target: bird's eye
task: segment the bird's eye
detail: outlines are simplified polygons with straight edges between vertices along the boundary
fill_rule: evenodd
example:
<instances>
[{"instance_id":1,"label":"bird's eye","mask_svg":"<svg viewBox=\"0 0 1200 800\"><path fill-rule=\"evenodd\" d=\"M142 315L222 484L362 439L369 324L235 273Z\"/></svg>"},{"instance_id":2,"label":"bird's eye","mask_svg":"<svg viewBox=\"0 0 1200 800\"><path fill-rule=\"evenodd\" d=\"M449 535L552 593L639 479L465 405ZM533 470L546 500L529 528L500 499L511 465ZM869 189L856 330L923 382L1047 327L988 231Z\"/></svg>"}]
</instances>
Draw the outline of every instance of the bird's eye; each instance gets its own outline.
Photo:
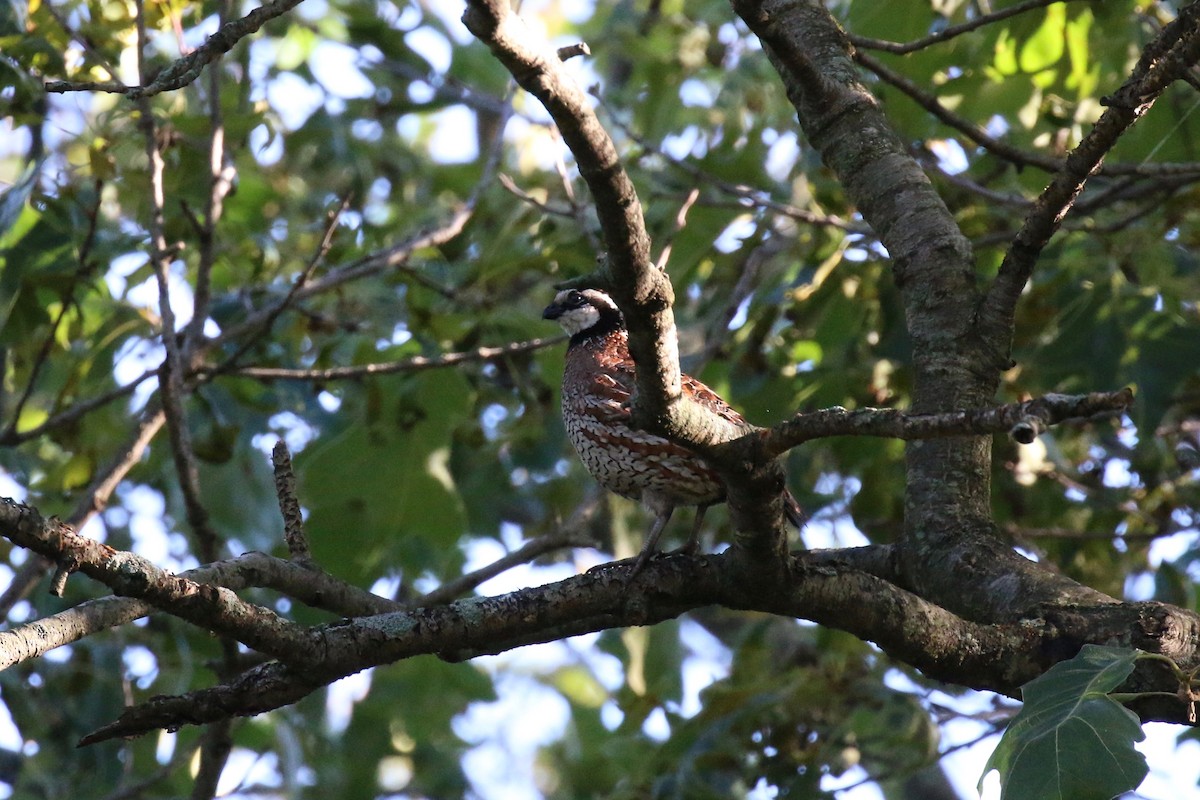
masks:
<instances>
[{"instance_id":1,"label":"bird's eye","mask_svg":"<svg viewBox=\"0 0 1200 800\"><path fill-rule=\"evenodd\" d=\"M572 306L579 306L583 305L585 301L583 295L579 292L575 290L571 290L566 297L566 303Z\"/></svg>"}]
</instances>

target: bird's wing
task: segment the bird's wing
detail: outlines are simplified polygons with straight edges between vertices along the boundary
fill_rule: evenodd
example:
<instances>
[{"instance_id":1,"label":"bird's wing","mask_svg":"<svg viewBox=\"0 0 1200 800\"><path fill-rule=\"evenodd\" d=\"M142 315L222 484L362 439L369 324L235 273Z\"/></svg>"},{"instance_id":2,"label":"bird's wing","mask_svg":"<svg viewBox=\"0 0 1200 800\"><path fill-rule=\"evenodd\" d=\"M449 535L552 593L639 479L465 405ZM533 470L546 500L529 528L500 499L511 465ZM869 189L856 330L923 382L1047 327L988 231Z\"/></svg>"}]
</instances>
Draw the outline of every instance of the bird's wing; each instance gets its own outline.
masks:
<instances>
[{"instance_id":1,"label":"bird's wing","mask_svg":"<svg viewBox=\"0 0 1200 800\"><path fill-rule=\"evenodd\" d=\"M682 374L682 388L685 398L704 406L709 410L737 425L749 425L744 417L715 392L698 380L686 374Z\"/></svg>"},{"instance_id":2,"label":"bird's wing","mask_svg":"<svg viewBox=\"0 0 1200 800\"><path fill-rule=\"evenodd\" d=\"M607 424L617 424L628 425L631 415L631 403L632 369L627 376L624 369L611 367L596 373L590 377L588 390L584 394L585 412L598 421Z\"/></svg>"}]
</instances>

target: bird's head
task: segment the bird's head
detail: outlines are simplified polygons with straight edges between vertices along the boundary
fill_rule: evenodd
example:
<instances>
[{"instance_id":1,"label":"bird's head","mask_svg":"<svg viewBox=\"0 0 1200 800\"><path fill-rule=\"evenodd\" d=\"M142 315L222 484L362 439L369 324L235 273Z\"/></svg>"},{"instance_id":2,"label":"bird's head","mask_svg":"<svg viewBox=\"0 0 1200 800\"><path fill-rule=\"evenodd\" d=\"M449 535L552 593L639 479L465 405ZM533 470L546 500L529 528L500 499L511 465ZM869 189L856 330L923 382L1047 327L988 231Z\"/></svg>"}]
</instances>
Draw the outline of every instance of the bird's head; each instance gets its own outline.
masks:
<instances>
[{"instance_id":1,"label":"bird's head","mask_svg":"<svg viewBox=\"0 0 1200 800\"><path fill-rule=\"evenodd\" d=\"M574 340L611 332L623 328L623 319L616 305L606 293L595 289L571 290L559 291L552 303L545 308L542 315L544 319L555 320Z\"/></svg>"}]
</instances>

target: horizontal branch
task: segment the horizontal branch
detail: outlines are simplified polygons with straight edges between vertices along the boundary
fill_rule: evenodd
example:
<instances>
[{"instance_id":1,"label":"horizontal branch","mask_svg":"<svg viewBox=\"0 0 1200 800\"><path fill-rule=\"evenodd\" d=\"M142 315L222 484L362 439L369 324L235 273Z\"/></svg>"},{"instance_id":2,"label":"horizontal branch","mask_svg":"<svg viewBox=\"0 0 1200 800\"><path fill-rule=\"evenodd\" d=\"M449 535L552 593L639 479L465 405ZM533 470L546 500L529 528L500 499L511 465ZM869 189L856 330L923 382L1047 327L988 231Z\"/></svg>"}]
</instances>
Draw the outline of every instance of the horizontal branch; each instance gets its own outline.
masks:
<instances>
[{"instance_id":1,"label":"horizontal branch","mask_svg":"<svg viewBox=\"0 0 1200 800\"><path fill-rule=\"evenodd\" d=\"M876 576L857 570L829 552L796 554L782 580L747 580L742 562L734 555L661 557L653 560L632 580L627 566L613 566L546 585L496 597L475 597L445 605L339 622L314 629L322 644L304 667L272 662L246 672L229 683L173 697L156 697L125 711L119 719L84 738L83 745L164 728L265 712L294 702L334 680L366 668L433 653L450 660L558 638L566 631L581 633L617 627L654 624L699 607L715 604L806 619L855 634L934 678L1015 695L1021 685L1042 672L1056 660L1072 656L1084 641L1107 641L1167 654L1184 664L1195 662L1194 641L1186 636L1200 628L1195 614L1161 604L1105 604L1094 613L1073 607L1055 624L1042 619L987 624L966 620ZM1162 718L1183 721L1186 709L1159 708Z\"/></svg>"},{"instance_id":2,"label":"horizontal branch","mask_svg":"<svg viewBox=\"0 0 1200 800\"><path fill-rule=\"evenodd\" d=\"M244 367L233 370L229 374L266 380L296 380L320 382L361 378L373 376L413 372L473 362L490 362L509 356L534 351L562 343L566 336L544 337L492 347L483 347L470 351L448 353L432 357L419 356L393 361L319 369L282 368L274 367Z\"/></svg>"},{"instance_id":3,"label":"horizontal branch","mask_svg":"<svg viewBox=\"0 0 1200 800\"><path fill-rule=\"evenodd\" d=\"M1048 427L1070 420L1087 419L1125 412L1133 402L1133 392L1128 388L1114 392L1079 395L1050 394L1031 400L987 409L925 414L915 414L904 410L867 408L853 411L838 407L800 414L758 434L766 455L773 458L809 440L844 435L885 437L906 440L930 439L949 436L1009 433L1017 442L1030 443Z\"/></svg>"},{"instance_id":4,"label":"horizontal branch","mask_svg":"<svg viewBox=\"0 0 1200 800\"><path fill-rule=\"evenodd\" d=\"M344 582L322 571L309 568L259 552L250 552L240 556L180 573L178 577L197 583L223 587L235 591L251 587L272 589L310 607L332 612L344 617L362 616L399 610L405 605L374 594ZM102 631L130 623L155 611L155 606L143 600L131 597L110 596L88 601L58 613L0 632L0 671L20 662L39 657L49 651Z\"/></svg>"}]
</instances>

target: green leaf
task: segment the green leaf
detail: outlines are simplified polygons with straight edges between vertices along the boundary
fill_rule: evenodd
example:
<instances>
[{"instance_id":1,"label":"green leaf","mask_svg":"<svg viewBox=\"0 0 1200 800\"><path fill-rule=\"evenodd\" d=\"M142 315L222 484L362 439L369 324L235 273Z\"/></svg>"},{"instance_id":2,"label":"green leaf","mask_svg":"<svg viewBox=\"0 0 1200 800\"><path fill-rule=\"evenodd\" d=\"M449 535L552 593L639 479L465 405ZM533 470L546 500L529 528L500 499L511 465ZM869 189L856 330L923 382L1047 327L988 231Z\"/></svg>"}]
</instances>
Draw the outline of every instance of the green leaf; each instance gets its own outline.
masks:
<instances>
[{"instance_id":1,"label":"green leaf","mask_svg":"<svg viewBox=\"0 0 1200 800\"><path fill-rule=\"evenodd\" d=\"M1137 657L1137 651L1086 644L1076 658L1060 663L1023 687L1024 707L1009 726L985 768L984 776L994 769L999 771L1002 784L1001 797L1025 800L1105 800L1137 787L1149 771L1144 756L1132 746L1146 737L1136 716L1107 695L1130 675Z\"/></svg>"},{"instance_id":2,"label":"green leaf","mask_svg":"<svg viewBox=\"0 0 1200 800\"><path fill-rule=\"evenodd\" d=\"M1019 61L1021 69L1026 72L1038 72L1058 62L1062 57L1065 46L1064 28L1066 21L1066 5L1059 4L1047 7L1045 21L1035 33L1021 47Z\"/></svg>"}]
</instances>

